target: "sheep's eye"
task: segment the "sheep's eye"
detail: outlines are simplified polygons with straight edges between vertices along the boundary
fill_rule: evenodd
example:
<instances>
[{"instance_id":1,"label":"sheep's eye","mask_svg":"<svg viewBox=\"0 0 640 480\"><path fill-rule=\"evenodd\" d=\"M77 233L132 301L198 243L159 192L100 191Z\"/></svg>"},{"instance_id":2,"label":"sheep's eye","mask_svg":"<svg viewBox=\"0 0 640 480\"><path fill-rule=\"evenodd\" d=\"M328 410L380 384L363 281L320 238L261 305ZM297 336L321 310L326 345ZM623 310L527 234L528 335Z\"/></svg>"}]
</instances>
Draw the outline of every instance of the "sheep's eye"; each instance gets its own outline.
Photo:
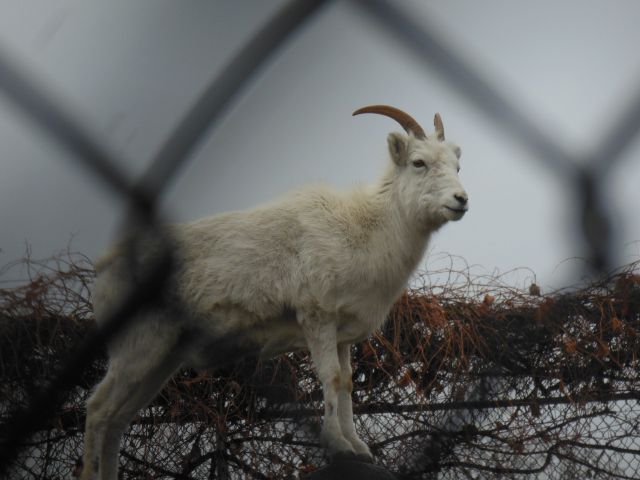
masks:
<instances>
[{"instance_id":1,"label":"sheep's eye","mask_svg":"<svg viewBox=\"0 0 640 480\"><path fill-rule=\"evenodd\" d=\"M457 167L457 171L459 174L460 170L460 167Z\"/></svg>"},{"instance_id":2,"label":"sheep's eye","mask_svg":"<svg viewBox=\"0 0 640 480\"><path fill-rule=\"evenodd\" d=\"M426 167L426 165L424 161L422 160L414 160L412 163L413 166L417 168L421 168Z\"/></svg>"}]
</instances>

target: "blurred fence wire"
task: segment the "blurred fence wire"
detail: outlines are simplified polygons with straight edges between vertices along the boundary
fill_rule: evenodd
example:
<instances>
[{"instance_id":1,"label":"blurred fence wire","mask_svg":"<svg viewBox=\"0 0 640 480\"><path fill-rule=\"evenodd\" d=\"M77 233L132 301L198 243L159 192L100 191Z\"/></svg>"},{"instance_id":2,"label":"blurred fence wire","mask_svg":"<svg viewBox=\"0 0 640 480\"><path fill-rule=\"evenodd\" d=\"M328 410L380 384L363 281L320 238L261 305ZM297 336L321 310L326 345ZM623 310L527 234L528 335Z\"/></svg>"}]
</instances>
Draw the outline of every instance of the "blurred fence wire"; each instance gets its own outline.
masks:
<instances>
[{"instance_id":1,"label":"blurred fence wire","mask_svg":"<svg viewBox=\"0 0 640 480\"><path fill-rule=\"evenodd\" d=\"M638 372L640 353L640 264L632 264L594 283L569 293L542 296L510 287L496 278L478 279L464 269L454 271L449 284L431 284L442 272L422 276L423 286L412 289L397 302L383 330L354 348L354 403L358 429L373 450L377 462L403 479L493 478L636 479L640 471L640 379ZM323 450L318 442L322 393L308 355L296 353L257 363L250 358L211 372L182 369L147 408L142 409L124 437L120 458L124 478L295 478L324 464ZM32 282L17 289L0 290L0 374L1 418L22 405L29 390L44 386L76 345L95 329L88 290L95 273L85 257L67 254L44 262L29 261ZM82 449L85 403L92 386L104 375L107 359L102 348L69 387L65 401L21 445L21 451L11 460L10 472L14 478L68 478Z\"/></svg>"},{"instance_id":2,"label":"blurred fence wire","mask_svg":"<svg viewBox=\"0 0 640 480\"><path fill-rule=\"evenodd\" d=\"M489 285L475 291L471 281L463 293L450 285L435 296L429 291L414 291L399 302L383 334L357 347L354 396L358 421L384 466L407 478L519 478L544 472L551 478L636 478L640 475L639 410L637 374L640 281L632 269L608 275L616 261L609 209L603 197L607 176L640 129L640 93L614 123L601 145L581 158L569 154L499 93L498 89L398 3L382 0L352 0L354 4L398 40L420 63L433 68L496 125L532 151L540 162L564 178L583 212L578 226L589 250L585 254L598 279L592 286L571 295L528 297ZM3 403L1 407L0 472L19 472L20 478L62 478L81 449L82 405L91 386L103 371L102 346L139 310L150 306L174 267L170 241L160 234L161 215L155 210L160 195L193 150L269 57L329 1L290 1L246 45L204 91L159 150L141 179L131 179L120 170L117 157L6 52L0 51L0 88L34 123L65 147L76 161L128 201L129 227L157 233L164 254L145 272L102 328L92 326L88 295L70 299L68 283L59 284L61 271L70 271L74 281L86 286L93 276L90 266L79 266L74 258L57 270L35 276L28 298L25 290L4 291L1 299ZM286 478L311 470L321 461L316 439L319 393L305 356L297 353L257 366L243 362L212 377L182 371L130 428L123 446L123 473L134 479L151 468L157 478L218 478L223 467L240 478ZM82 313L33 306L25 301L65 299L66 307L78 307ZM47 358L57 370L42 369ZM10 347L23 339L24 351ZM69 351L69 339L79 347Z\"/></svg>"},{"instance_id":3,"label":"blurred fence wire","mask_svg":"<svg viewBox=\"0 0 640 480\"><path fill-rule=\"evenodd\" d=\"M615 264L616 256L611 240L610 215L603 197L607 177L626 149L636 137L640 129L640 90L628 107L611 125L610 132L596 149L579 157L568 153L550 136L541 131L533 120L519 110L501 94L497 87L490 83L481 72L475 69L451 48L433 34L428 27L418 21L394 2L383 0L353 0L357 5L402 44L405 49L413 54L417 61L440 72L447 84L453 87L507 135L517 140L534 154L539 162L552 170L555 175L563 177L581 207L582 215L576 228L581 231L589 249L584 255L596 273L605 273Z\"/></svg>"},{"instance_id":4,"label":"blurred fence wire","mask_svg":"<svg viewBox=\"0 0 640 480\"><path fill-rule=\"evenodd\" d=\"M305 2L291 2L266 24L203 93L199 100L174 131L152 162L151 168L141 182L132 181L118 169L115 155L103 147L64 107L48 96L46 88L35 84L34 77L24 73L16 61L5 52L0 52L0 87L14 103L26 113L33 122L43 129L69 150L73 158L89 168L101 179L127 200L134 213L134 221L142 223L151 229L159 225L155 213L155 205L164 187L210 124L220 116L229 102L251 77L259 66L277 49L288 36L303 25L304 21L326 2L321 0ZM27 409L16 414L10 421L1 445L0 467L13 457L24 441L49 415L63 394L93 356L97 346L104 343L121 328L137 309L154 300L153 295L161 290L161 284L171 271L171 254L165 239L164 252L149 269L133 291L129 292L104 326L83 344L46 389L34 395ZM158 231L158 238L164 238Z\"/></svg>"}]
</instances>

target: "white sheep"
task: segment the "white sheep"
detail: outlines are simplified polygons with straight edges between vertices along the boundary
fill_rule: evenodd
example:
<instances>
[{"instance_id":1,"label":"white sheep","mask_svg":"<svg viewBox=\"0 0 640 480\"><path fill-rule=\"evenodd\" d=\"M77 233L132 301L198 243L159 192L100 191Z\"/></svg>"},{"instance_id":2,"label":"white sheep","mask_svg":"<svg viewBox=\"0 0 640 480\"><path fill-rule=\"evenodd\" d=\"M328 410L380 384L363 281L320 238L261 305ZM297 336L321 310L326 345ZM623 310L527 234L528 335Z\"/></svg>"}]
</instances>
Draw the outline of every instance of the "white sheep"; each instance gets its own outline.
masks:
<instances>
[{"instance_id":1,"label":"white sheep","mask_svg":"<svg viewBox=\"0 0 640 480\"><path fill-rule=\"evenodd\" d=\"M83 479L116 479L120 437L138 410L150 402L170 376L181 366L212 367L249 353L268 357L305 348L309 350L324 391L323 441L331 455L345 453L371 457L369 448L357 435L352 414L350 348L379 328L423 255L431 234L448 221L461 219L468 209L467 194L458 180L460 148L445 140L441 116L435 114L435 133L429 136L410 115L390 106L370 106L353 113L378 113L395 119L408 134L392 133L387 137L391 161L378 184L343 193L317 186L300 190L276 202L250 210L217 215L186 224L166 228L176 247L177 269L162 304L132 319L128 328L111 342L109 369L87 404ZM99 262L93 301L98 323L122 294L135 283L131 259L124 247L116 247ZM151 242L145 256L153 256ZM139 243L135 251L146 251Z\"/></svg>"}]
</instances>

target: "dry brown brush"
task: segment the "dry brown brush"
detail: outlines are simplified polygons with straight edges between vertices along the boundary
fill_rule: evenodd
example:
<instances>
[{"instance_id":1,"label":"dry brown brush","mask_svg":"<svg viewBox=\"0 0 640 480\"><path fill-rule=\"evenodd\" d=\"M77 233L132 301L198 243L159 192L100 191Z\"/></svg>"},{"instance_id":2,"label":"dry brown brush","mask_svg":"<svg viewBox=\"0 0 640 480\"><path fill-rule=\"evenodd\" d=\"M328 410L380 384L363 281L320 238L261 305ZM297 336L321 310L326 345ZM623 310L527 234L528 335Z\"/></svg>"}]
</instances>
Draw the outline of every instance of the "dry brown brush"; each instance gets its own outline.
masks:
<instances>
[{"instance_id":1,"label":"dry brown brush","mask_svg":"<svg viewBox=\"0 0 640 480\"><path fill-rule=\"evenodd\" d=\"M585 287L542 295L534 284L526 291L500 284L499 278L482 279L460 274L443 284L431 285L428 275L421 277L425 285L408 291L396 304L382 332L354 347L354 400L358 427L380 463L403 478L638 478L640 474L640 418L638 368L640 349L640 278L637 262ZM210 479L215 478L297 478L326 462L317 442L321 393L307 356L299 352L263 362L250 359L214 372L183 370L172 379L153 404L139 413L122 443L121 466L124 478ZM30 274L26 285L0 289L0 414L3 425L16 410L27 405L30 394L46 385L64 360L93 327L89 288L94 275L90 263L80 255L66 254L48 261L14 265ZM90 389L104 373L106 361L103 351L98 353L57 412L26 444L10 469L15 478L69 479L81 454L84 404Z\"/></svg>"}]
</instances>

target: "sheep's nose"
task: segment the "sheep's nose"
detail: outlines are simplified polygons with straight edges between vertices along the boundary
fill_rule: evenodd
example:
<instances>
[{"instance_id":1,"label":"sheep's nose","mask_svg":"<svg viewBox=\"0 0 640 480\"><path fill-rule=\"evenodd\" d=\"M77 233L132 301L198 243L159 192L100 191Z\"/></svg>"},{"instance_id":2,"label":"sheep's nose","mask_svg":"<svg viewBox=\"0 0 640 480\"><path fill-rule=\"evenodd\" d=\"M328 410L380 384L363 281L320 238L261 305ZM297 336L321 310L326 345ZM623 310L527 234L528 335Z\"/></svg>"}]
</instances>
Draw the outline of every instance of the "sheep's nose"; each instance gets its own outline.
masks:
<instances>
[{"instance_id":1,"label":"sheep's nose","mask_svg":"<svg viewBox=\"0 0 640 480\"><path fill-rule=\"evenodd\" d=\"M462 207L466 205L468 201L468 197L466 193L458 193L454 194L454 197Z\"/></svg>"}]
</instances>

